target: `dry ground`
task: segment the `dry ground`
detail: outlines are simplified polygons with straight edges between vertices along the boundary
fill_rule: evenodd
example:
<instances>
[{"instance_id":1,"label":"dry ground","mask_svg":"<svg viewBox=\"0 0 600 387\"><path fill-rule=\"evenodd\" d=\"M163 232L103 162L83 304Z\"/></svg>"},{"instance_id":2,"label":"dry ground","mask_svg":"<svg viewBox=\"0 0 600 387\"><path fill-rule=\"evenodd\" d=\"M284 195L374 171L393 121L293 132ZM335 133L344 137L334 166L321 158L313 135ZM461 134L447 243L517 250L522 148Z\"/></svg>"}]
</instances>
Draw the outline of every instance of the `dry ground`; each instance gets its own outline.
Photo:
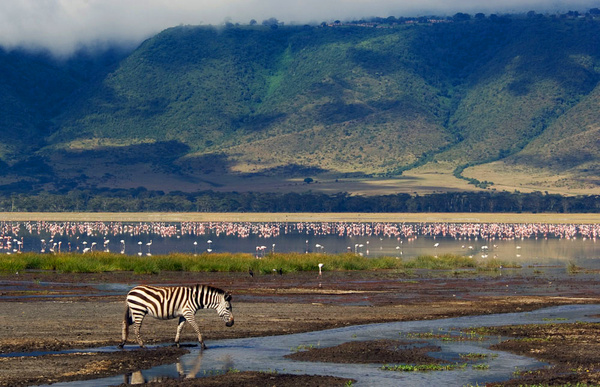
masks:
<instances>
[{"instance_id":1,"label":"dry ground","mask_svg":"<svg viewBox=\"0 0 600 387\"><path fill-rule=\"evenodd\" d=\"M228 338L273 335L316 330L356 324L406 320L433 319L448 317L531 310L552 305L583 303L600 303L600 290L594 276L565 276L549 278L542 275L528 277L517 273L494 276L478 274L457 277L451 273L418 272L410 276L392 271L370 272L326 272L321 278L312 273L295 273L283 275L265 275L252 277L238 273L163 273L159 275L135 275L131 273L71 274L49 273L28 273L0 277L0 353L23 352L116 345L120 340L120 325L124 311L123 294L114 294L99 290L90 284L101 283L120 283L128 287L140 283L166 284L207 283L232 291L236 322L233 328L226 328L213 311L200 311L197 316L206 341ZM117 355L100 353L4 357L0 357L0 385L27 385L66 380L80 380L135 371L157 363L170 363L184 351L171 348L146 350L143 357L131 349ZM345 380L328 380L259 373L236 373L214 378L211 385L260 385L268 382L278 386L312 385L344 385ZM173 342L176 322L145 319L143 333L147 344ZM194 335L191 329L186 329L181 341L194 341ZM577 338L564 344L577 344ZM566 361L556 358L557 365ZM600 349L594 341L591 348Z\"/></svg>"}]
</instances>

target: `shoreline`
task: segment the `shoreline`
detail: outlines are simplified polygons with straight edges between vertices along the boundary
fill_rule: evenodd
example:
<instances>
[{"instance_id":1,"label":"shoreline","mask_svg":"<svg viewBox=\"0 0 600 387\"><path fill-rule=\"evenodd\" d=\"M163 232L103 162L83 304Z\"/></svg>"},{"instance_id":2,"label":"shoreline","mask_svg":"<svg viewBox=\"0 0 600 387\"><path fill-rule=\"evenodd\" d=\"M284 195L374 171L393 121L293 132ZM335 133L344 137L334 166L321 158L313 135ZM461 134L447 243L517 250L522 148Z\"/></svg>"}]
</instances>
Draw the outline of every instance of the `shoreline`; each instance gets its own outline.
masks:
<instances>
[{"instance_id":1,"label":"shoreline","mask_svg":"<svg viewBox=\"0 0 600 387\"><path fill-rule=\"evenodd\" d=\"M581 224L600 224L600 214L591 213L573 214L543 213L398 213L215 213L135 212L120 212L116 213L108 212L0 212L0 221L93 221L116 222L398 222L417 223L421 222L432 223L541 223L564 224L576 223Z\"/></svg>"}]
</instances>

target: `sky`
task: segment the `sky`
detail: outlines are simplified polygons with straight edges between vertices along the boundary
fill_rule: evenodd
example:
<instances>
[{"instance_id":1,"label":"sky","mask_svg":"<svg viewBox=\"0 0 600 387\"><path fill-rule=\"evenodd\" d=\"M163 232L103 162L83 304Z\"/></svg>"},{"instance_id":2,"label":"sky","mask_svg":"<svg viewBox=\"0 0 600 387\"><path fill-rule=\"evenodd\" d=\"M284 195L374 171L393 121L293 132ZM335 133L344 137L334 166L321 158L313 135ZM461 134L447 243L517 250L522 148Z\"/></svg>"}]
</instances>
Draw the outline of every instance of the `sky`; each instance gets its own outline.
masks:
<instances>
[{"instance_id":1,"label":"sky","mask_svg":"<svg viewBox=\"0 0 600 387\"><path fill-rule=\"evenodd\" d=\"M220 25L227 21L234 23L247 24L252 18L258 22L273 17L287 24L302 24L338 20L353 20L373 16L415 16L432 15L447 16L459 12L472 13L515 13L533 10L540 13L564 12L570 10L585 11L595 7L600 8L600 0L211 0L0 0L0 46L7 50L20 48L49 50L57 56L67 56L81 47L100 48L113 44L134 45L167 28L179 25Z\"/></svg>"}]
</instances>

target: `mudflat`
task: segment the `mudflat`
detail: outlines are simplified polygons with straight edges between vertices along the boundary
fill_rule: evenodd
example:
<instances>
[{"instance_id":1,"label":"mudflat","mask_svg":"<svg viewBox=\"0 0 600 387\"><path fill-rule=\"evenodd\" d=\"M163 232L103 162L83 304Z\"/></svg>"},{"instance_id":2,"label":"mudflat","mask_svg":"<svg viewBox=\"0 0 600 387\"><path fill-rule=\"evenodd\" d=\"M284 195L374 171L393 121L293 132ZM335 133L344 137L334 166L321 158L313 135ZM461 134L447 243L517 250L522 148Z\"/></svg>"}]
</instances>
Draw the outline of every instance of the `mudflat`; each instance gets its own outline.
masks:
<instances>
[{"instance_id":1,"label":"mudflat","mask_svg":"<svg viewBox=\"0 0 600 387\"><path fill-rule=\"evenodd\" d=\"M0 386L31 385L61 381L89 379L132 372L159 364L170 363L186 352L186 348L162 347L140 350L135 348L134 338L130 336L128 350L114 353L34 354L30 352L55 351L72 348L89 348L116 345L120 342L125 290L138 284L172 285L205 283L233 292L235 325L228 329L213 310L199 311L196 316L209 349L211 340L304 332L350 325L525 311L556 305L589 303L600 304L600 290L596 273L570 275L528 274L518 270L483 273L472 271L417 271L410 273L387 270L324 272L321 277L314 273L293 273L251 276L246 273L208 273L166 272L156 275L140 275L127 272L114 272L87 274L70 274L47 271L0 275L0 354L30 353L26 356L0 357ZM568 369L568 382L600 383L600 365L591 353L600 353L600 342L593 333L600 329L600 324L581 325L565 323L544 336L547 340L521 340L521 344L505 344L503 349L543 358L563 373ZM199 384L215 386L275 384L279 386L343 385L349 381L340 378L273 374L266 372L232 372L207 378L186 380L187 385ZM142 332L147 345L173 342L177 321L146 318ZM335 359L358 359L360 349L348 344L334 349ZM195 334L188 325L182 335L181 342L195 342ZM402 355L409 361L424 355L416 349L414 353L404 347ZM322 361L323 353L308 351L302 356ZM514 335L531 335L540 329L524 327ZM539 374L546 384L551 376ZM373 354L365 353L362 357L371 358ZM166 383L182 384L180 380ZM553 352L551 348L565 348ZM113 284L107 287L98 284Z\"/></svg>"}]
</instances>

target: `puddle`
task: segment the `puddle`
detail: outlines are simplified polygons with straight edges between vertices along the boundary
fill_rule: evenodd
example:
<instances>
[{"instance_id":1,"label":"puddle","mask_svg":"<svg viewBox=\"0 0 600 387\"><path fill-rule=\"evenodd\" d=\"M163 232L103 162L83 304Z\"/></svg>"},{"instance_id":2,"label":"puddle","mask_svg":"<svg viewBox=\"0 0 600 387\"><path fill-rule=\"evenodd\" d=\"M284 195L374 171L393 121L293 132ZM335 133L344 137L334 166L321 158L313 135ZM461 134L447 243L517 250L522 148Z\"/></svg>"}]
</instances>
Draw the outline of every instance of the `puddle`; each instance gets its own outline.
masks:
<instances>
[{"instance_id":1,"label":"puddle","mask_svg":"<svg viewBox=\"0 0 600 387\"><path fill-rule=\"evenodd\" d=\"M489 346L501 339L494 336L481 341L452 341L416 338L415 342L425 342L442 347L442 351L430 355L447 359L459 359L459 354L474 353L491 354L485 362L490 368L481 370L468 366L463 369L447 371L415 372L382 371L379 364L341 364L294 361L283 357L301 347L325 347L334 346L350 341L365 341L381 339L406 339L408 333L457 334L456 330L479 326L495 326L513 324L535 324L582 321L595 322L599 319L587 316L597 315L600 305L567 305L529 312L465 317L425 321L415 321L362 325L305 333L280 336L208 341L209 350L203 352L193 346L190 353L181 357L178 363L165 365L125 375L93 380L51 384L55 387L65 386L111 386L123 383L138 384L159 380L209 376L224 373L231 369L242 371L259 371L296 374L329 375L355 379L358 386L437 385L456 386L473 385L509 379L517 367L522 370L542 367L546 364L533 359L504 352L488 350ZM113 347L95 349L101 351L115 351ZM132 345L126 349L138 348Z\"/></svg>"}]
</instances>

